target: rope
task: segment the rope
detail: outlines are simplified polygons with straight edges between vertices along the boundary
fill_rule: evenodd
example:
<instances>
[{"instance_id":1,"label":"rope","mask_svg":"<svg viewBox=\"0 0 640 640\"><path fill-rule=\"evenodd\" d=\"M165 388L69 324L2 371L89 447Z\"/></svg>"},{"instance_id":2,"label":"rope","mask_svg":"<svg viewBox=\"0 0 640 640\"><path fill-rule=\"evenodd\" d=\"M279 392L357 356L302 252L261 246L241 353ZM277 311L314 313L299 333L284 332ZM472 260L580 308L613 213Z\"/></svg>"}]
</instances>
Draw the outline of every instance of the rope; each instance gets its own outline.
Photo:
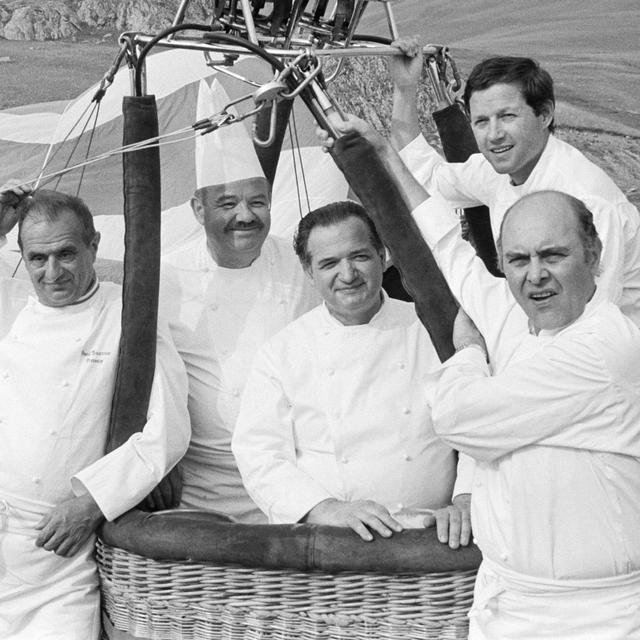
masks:
<instances>
[{"instance_id":1,"label":"rope","mask_svg":"<svg viewBox=\"0 0 640 640\"><path fill-rule=\"evenodd\" d=\"M297 125L294 111L292 108L292 118L295 141L295 143L292 147L294 151L294 158L297 151L300 167L300 169L304 190L307 207L307 213L309 213L311 209L304 165L300 148L298 132L297 131ZM301 214L300 196L298 192L299 206Z\"/></svg>"},{"instance_id":2,"label":"rope","mask_svg":"<svg viewBox=\"0 0 640 640\"><path fill-rule=\"evenodd\" d=\"M94 112L93 126L92 126L89 140L85 156L85 159L87 159L93 142L99 114L101 102L97 102L97 108ZM85 173L86 167L83 166L75 196L78 197L80 192Z\"/></svg>"}]
</instances>

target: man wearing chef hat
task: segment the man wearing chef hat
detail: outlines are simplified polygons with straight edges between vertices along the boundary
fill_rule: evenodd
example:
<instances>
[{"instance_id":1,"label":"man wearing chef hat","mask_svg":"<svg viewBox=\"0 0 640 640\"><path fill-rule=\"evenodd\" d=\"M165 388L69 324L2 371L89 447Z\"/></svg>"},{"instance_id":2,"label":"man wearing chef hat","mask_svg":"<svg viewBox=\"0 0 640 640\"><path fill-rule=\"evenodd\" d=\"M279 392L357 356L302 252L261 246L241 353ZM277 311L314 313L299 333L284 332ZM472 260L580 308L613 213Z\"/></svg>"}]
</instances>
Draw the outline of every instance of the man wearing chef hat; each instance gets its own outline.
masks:
<instances>
[{"instance_id":1,"label":"man wearing chef hat","mask_svg":"<svg viewBox=\"0 0 640 640\"><path fill-rule=\"evenodd\" d=\"M189 408L192 430L192 439L187 453L180 465L183 473L182 506L218 511L247 524L267 521L244 489L230 446L241 395L254 354L263 343L291 321L318 304L319 298L304 275L289 241L269 235L270 223L271 188L262 170L248 133L241 123L221 128L198 139L196 151L197 189L190 203L195 216L205 234L165 257L161 285L161 307L168 317L176 345L185 363L189 379ZM216 80L211 88L203 81L200 86L198 119L220 113L230 99Z\"/></svg>"},{"instance_id":2,"label":"man wearing chef hat","mask_svg":"<svg viewBox=\"0 0 640 640\"><path fill-rule=\"evenodd\" d=\"M8 232L19 217L19 244L31 282L0 279L0 528L0 638L80 640L97 640L100 634L100 609L97 572L93 557L95 529L104 518L111 520L133 507L151 491L186 451L189 437L186 372L166 330L158 336L155 374L146 426L119 447L104 456L118 356L121 321L121 287L97 281L94 266L100 235L94 229L91 213L79 198L45 190L32 194L18 187L13 190L0 189L0 234Z\"/></svg>"}]
</instances>

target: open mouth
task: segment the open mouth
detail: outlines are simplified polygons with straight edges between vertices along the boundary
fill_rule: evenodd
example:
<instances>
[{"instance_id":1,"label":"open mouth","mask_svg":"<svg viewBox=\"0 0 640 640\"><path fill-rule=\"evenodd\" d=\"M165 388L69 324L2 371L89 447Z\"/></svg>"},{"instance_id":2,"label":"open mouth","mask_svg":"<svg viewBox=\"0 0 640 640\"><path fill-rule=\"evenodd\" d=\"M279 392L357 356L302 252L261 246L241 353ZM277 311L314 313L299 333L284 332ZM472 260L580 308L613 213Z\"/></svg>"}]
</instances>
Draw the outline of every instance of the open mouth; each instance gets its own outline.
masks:
<instances>
[{"instance_id":1,"label":"open mouth","mask_svg":"<svg viewBox=\"0 0 640 640\"><path fill-rule=\"evenodd\" d=\"M545 302L549 300L557 294L552 291L544 291L540 292L530 293L528 297L532 300L537 303L541 303Z\"/></svg>"},{"instance_id":2,"label":"open mouth","mask_svg":"<svg viewBox=\"0 0 640 640\"><path fill-rule=\"evenodd\" d=\"M509 151L513 148L513 145L507 145L498 147L491 149L491 153L498 155L504 154L505 153Z\"/></svg>"}]
</instances>

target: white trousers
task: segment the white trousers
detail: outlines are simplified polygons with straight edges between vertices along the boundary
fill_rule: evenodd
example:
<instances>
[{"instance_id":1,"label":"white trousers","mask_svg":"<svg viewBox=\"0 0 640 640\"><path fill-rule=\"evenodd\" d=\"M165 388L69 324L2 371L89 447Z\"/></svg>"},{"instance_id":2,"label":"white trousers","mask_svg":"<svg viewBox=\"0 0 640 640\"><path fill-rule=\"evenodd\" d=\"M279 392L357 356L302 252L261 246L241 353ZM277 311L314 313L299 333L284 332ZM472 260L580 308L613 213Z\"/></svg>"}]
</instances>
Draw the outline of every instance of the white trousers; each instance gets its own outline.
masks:
<instances>
[{"instance_id":1,"label":"white trousers","mask_svg":"<svg viewBox=\"0 0 640 640\"><path fill-rule=\"evenodd\" d=\"M640 639L640 572L607 578L586 580L546 580L513 572L485 558L479 569L474 594L474 603L470 613L470 640L625 640Z\"/></svg>"},{"instance_id":2,"label":"white trousers","mask_svg":"<svg viewBox=\"0 0 640 640\"><path fill-rule=\"evenodd\" d=\"M38 513L19 508L0 496L0 639L23 640L98 640L100 633L100 601L96 566L93 558L94 544L93 536L78 553L71 558L63 558L34 545L38 532L33 528L42 516Z\"/></svg>"}]
</instances>

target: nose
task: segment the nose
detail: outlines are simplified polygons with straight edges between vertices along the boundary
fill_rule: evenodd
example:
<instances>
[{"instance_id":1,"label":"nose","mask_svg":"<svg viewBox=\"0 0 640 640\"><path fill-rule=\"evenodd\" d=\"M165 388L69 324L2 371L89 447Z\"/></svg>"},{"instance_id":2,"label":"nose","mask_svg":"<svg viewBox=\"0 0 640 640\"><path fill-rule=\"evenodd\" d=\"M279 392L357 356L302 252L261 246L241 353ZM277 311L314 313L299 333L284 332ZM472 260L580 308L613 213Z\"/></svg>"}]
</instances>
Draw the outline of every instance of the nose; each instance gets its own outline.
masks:
<instances>
[{"instance_id":1,"label":"nose","mask_svg":"<svg viewBox=\"0 0 640 640\"><path fill-rule=\"evenodd\" d=\"M237 221L244 222L253 222L254 218L253 214L244 200L238 202L235 208L235 217Z\"/></svg>"},{"instance_id":2,"label":"nose","mask_svg":"<svg viewBox=\"0 0 640 640\"><path fill-rule=\"evenodd\" d=\"M343 260L340 264L340 268L339 275L342 282L347 283L353 282L357 277L357 271L353 264L350 260Z\"/></svg>"},{"instance_id":3,"label":"nose","mask_svg":"<svg viewBox=\"0 0 640 640\"><path fill-rule=\"evenodd\" d=\"M548 276L548 273L543 263L539 259L535 258L530 261L529 266L527 272L527 280L531 283L535 285L539 284L545 280Z\"/></svg>"},{"instance_id":4,"label":"nose","mask_svg":"<svg viewBox=\"0 0 640 640\"><path fill-rule=\"evenodd\" d=\"M489 138L492 140L500 139L503 135L503 131L502 124L499 118L491 118L489 121Z\"/></svg>"},{"instance_id":5,"label":"nose","mask_svg":"<svg viewBox=\"0 0 640 640\"><path fill-rule=\"evenodd\" d=\"M48 257L45 270L45 277L48 282L53 282L57 280L60 276L62 271L58 259L53 255Z\"/></svg>"}]
</instances>

